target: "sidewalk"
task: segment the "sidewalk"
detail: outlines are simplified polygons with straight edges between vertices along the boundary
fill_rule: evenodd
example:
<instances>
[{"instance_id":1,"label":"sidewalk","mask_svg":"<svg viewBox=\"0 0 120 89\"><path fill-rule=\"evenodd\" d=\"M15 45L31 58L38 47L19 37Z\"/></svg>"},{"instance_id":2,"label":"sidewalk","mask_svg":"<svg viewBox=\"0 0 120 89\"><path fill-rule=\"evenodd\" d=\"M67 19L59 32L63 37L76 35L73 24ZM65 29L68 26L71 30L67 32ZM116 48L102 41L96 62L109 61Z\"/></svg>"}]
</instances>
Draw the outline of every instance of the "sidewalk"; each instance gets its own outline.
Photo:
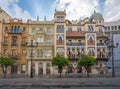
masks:
<instances>
[{"instance_id":1,"label":"sidewalk","mask_svg":"<svg viewBox=\"0 0 120 89\"><path fill-rule=\"evenodd\" d=\"M35 77L33 78L0 78L0 89L97 89L95 88L100 89L120 89L120 77L110 78L104 78L106 77L98 78L94 77L93 79L93 77L87 78L64 78L66 77L62 78L57 78L53 77L55 78L43 77L45 78L41 77Z\"/></svg>"}]
</instances>

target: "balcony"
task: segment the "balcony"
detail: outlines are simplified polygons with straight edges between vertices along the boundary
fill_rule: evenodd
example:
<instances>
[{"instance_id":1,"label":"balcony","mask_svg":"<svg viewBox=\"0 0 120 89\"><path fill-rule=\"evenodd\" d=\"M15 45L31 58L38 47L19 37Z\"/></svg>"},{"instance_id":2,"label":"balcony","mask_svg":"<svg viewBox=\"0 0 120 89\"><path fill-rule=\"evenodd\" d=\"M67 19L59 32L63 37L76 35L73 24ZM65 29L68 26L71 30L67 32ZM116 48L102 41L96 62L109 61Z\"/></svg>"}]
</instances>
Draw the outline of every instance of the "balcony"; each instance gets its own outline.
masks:
<instances>
[{"instance_id":1,"label":"balcony","mask_svg":"<svg viewBox=\"0 0 120 89\"><path fill-rule=\"evenodd\" d=\"M66 38L85 38L85 32L83 31L80 32L76 31L71 31L73 32L66 31Z\"/></svg>"},{"instance_id":2,"label":"balcony","mask_svg":"<svg viewBox=\"0 0 120 89\"><path fill-rule=\"evenodd\" d=\"M97 54L97 59L96 57L97 61L108 61L109 59L107 55L106 56L104 52L103 54Z\"/></svg>"},{"instance_id":3,"label":"balcony","mask_svg":"<svg viewBox=\"0 0 120 89\"><path fill-rule=\"evenodd\" d=\"M18 55L9 55L10 58L14 59L18 59Z\"/></svg>"},{"instance_id":4,"label":"balcony","mask_svg":"<svg viewBox=\"0 0 120 89\"><path fill-rule=\"evenodd\" d=\"M12 43L11 46L17 46L17 44L16 43Z\"/></svg>"},{"instance_id":5,"label":"balcony","mask_svg":"<svg viewBox=\"0 0 120 89\"><path fill-rule=\"evenodd\" d=\"M109 38L107 34L106 36L106 34L97 32L97 37L100 38L107 38L108 39Z\"/></svg>"},{"instance_id":6,"label":"balcony","mask_svg":"<svg viewBox=\"0 0 120 89\"><path fill-rule=\"evenodd\" d=\"M69 55L69 53L67 56L69 60L79 60L80 56L81 55L71 55L73 54Z\"/></svg>"},{"instance_id":7,"label":"balcony","mask_svg":"<svg viewBox=\"0 0 120 89\"><path fill-rule=\"evenodd\" d=\"M104 43L97 43L97 46L106 46L106 44Z\"/></svg>"},{"instance_id":8,"label":"balcony","mask_svg":"<svg viewBox=\"0 0 120 89\"><path fill-rule=\"evenodd\" d=\"M66 45L69 46L85 46L85 43L81 42L83 43L79 42L67 42Z\"/></svg>"},{"instance_id":9,"label":"balcony","mask_svg":"<svg viewBox=\"0 0 120 89\"><path fill-rule=\"evenodd\" d=\"M36 33L40 34L39 33L45 34L46 33L44 29L39 29L41 30L37 30Z\"/></svg>"},{"instance_id":10,"label":"balcony","mask_svg":"<svg viewBox=\"0 0 120 89\"><path fill-rule=\"evenodd\" d=\"M3 45L4 46L8 46L8 42L3 42L2 46Z\"/></svg>"}]
</instances>

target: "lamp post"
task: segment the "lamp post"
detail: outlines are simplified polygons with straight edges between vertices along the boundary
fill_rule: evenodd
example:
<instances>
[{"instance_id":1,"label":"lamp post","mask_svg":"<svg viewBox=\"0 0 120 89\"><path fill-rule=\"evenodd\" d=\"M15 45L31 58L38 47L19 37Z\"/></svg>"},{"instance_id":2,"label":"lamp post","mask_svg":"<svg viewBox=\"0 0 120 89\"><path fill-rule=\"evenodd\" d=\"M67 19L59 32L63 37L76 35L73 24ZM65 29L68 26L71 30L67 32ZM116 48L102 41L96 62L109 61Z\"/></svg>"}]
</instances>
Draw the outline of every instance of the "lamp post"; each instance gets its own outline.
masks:
<instances>
[{"instance_id":1,"label":"lamp post","mask_svg":"<svg viewBox=\"0 0 120 89\"><path fill-rule=\"evenodd\" d=\"M113 52L113 48L117 48L119 44L117 42L115 46L114 44L113 37L113 33L112 35L112 39L111 44L107 47L111 48L111 52L112 60L112 77L115 77L115 73L114 64L114 57Z\"/></svg>"},{"instance_id":2,"label":"lamp post","mask_svg":"<svg viewBox=\"0 0 120 89\"><path fill-rule=\"evenodd\" d=\"M32 68L33 62L33 47L37 47L38 43L37 42L35 46L33 43L33 41L32 39L30 45L26 45L31 48L31 52L30 56L31 54L31 58L30 71L30 78L33 78L33 66ZM27 42L26 44L28 44Z\"/></svg>"}]
</instances>

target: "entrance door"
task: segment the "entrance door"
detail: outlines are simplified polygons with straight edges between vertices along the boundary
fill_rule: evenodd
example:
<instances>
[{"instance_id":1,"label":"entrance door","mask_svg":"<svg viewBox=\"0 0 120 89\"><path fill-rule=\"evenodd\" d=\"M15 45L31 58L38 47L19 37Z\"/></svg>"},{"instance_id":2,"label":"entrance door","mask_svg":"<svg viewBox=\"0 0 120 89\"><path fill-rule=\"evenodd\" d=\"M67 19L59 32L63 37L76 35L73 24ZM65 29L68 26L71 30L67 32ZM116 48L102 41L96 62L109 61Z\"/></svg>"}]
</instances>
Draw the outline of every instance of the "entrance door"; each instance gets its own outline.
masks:
<instances>
[{"instance_id":1,"label":"entrance door","mask_svg":"<svg viewBox=\"0 0 120 89\"><path fill-rule=\"evenodd\" d=\"M50 74L51 70L50 72L50 63L47 63L46 66L46 74Z\"/></svg>"},{"instance_id":2,"label":"entrance door","mask_svg":"<svg viewBox=\"0 0 120 89\"><path fill-rule=\"evenodd\" d=\"M43 74L43 63L39 63L38 70L39 75Z\"/></svg>"},{"instance_id":3,"label":"entrance door","mask_svg":"<svg viewBox=\"0 0 120 89\"><path fill-rule=\"evenodd\" d=\"M73 65L71 63L70 66L68 68L68 73L72 73L73 71Z\"/></svg>"},{"instance_id":4,"label":"entrance door","mask_svg":"<svg viewBox=\"0 0 120 89\"><path fill-rule=\"evenodd\" d=\"M17 65L13 65L11 68L11 73L13 74L17 74Z\"/></svg>"}]
</instances>

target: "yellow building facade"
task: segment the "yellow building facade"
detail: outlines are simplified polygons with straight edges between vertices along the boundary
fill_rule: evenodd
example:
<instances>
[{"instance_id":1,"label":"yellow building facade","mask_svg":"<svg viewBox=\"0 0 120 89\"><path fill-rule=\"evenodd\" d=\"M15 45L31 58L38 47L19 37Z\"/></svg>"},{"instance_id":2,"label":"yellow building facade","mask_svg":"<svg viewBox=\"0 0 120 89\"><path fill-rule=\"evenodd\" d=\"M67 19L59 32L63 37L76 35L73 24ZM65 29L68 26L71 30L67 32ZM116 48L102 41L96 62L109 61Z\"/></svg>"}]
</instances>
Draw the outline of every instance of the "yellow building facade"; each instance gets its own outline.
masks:
<instances>
[{"instance_id":1,"label":"yellow building facade","mask_svg":"<svg viewBox=\"0 0 120 89\"><path fill-rule=\"evenodd\" d=\"M43 21L41 21L40 22L39 17L37 17L37 20L33 21L35 20L29 20L28 22L29 26L29 30L28 35L29 35L28 42L29 43L28 46L28 50L27 54L28 53L27 57L28 61L28 72L30 75L31 69L31 49L33 52L32 61L33 59L32 66L34 75L43 75L52 74L53 70L52 72L51 60L54 56L54 21L46 21L46 17L45 16ZM29 48L29 44L31 43L31 40L33 40L33 45L35 46L31 48L30 46Z\"/></svg>"},{"instance_id":2,"label":"yellow building facade","mask_svg":"<svg viewBox=\"0 0 120 89\"><path fill-rule=\"evenodd\" d=\"M3 22L2 35L2 56L7 56L13 59L15 62L13 66L9 68L7 72L9 73L7 74L27 74L28 63L27 60L27 52L26 43L28 39L28 25L27 23L23 23L22 20L15 19L11 19L11 20L8 21L10 22Z\"/></svg>"}]
</instances>

